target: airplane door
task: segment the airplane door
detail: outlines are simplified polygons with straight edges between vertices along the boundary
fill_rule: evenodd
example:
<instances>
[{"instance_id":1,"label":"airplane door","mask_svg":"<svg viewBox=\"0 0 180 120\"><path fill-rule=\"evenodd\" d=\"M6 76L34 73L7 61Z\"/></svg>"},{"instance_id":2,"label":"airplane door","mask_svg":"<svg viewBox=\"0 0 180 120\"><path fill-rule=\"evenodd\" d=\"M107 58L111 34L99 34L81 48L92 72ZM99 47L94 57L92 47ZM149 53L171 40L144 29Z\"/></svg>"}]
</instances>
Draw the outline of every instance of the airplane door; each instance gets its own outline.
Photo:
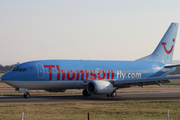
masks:
<instances>
[{"instance_id":1,"label":"airplane door","mask_svg":"<svg viewBox=\"0 0 180 120\"><path fill-rule=\"evenodd\" d=\"M38 79L44 79L44 69L42 64L40 63L38 63L36 64L37 68L37 73Z\"/></svg>"}]
</instances>

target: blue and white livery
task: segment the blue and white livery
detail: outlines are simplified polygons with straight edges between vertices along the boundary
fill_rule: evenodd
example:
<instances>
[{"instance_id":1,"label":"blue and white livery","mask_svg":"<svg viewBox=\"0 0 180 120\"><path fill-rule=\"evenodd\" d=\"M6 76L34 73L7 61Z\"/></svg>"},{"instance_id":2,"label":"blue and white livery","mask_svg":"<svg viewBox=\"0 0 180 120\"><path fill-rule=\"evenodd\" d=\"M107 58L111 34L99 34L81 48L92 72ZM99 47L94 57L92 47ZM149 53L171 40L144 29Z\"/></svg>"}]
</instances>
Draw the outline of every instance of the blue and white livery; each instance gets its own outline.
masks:
<instances>
[{"instance_id":1,"label":"blue and white livery","mask_svg":"<svg viewBox=\"0 0 180 120\"><path fill-rule=\"evenodd\" d=\"M24 94L25 99L30 97L29 90L38 90L42 89L51 92L63 92L67 89L83 89L83 96L89 96L92 94L104 94L109 97L113 97L117 96L116 90L121 88L125 88L133 86L141 86L148 85L157 84L161 86L161 83L165 83L169 82L169 79L180 79L180 76L170 77L164 77L168 74L174 71L178 65L172 63L172 59L175 45L177 32L178 28L178 23L171 23L171 24L164 36L153 53L147 56L134 61L127 61L91 60L43 60L26 62L18 65L13 68L13 69L2 76L2 81L14 87L18 91L26 92Z\"/></svg>"}]
</instances>

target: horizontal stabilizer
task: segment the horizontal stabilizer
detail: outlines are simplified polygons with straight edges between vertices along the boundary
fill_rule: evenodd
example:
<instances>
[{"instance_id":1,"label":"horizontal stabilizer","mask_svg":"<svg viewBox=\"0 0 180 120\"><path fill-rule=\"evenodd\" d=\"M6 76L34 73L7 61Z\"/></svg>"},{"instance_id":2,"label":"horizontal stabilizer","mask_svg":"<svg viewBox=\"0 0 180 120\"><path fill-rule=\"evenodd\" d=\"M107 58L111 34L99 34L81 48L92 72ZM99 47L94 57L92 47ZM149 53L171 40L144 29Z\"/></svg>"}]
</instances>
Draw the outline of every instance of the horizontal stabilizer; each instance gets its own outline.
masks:
<instances>
[{"instance_id":1,"label":"horizontal stabilizer","mask_svg":"<svg viewBox=\"0 0 180 120\"><path fill-rule=\"evenodd\" d=\"M166 65L165 68L166 68L179 67L180 65L180 64L175 64L177 65Z\"/></svg>"}]
</instances>

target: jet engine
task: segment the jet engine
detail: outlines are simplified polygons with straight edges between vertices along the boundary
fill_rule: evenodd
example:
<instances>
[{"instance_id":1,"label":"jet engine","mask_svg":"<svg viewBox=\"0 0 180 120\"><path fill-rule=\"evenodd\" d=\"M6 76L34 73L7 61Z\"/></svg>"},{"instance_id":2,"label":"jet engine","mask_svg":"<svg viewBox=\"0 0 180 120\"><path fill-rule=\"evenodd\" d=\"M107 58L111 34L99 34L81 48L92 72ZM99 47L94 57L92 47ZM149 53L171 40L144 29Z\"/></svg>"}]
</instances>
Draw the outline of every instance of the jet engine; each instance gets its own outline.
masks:
<instances>
[{"instance_id":1,"label":"jet engine","mask_svg":"<svg viewBox=\"0 0 180 120\"><path fill-rule=\"evenodd\" d=\"M88 93L91 94L105 94L109 95L110 94L114 91L114 87L111 82L107 81L103 81L97 80L96 81L92 81L88 83L87 88L86 88Z\"/></svg>"}]
</instances>

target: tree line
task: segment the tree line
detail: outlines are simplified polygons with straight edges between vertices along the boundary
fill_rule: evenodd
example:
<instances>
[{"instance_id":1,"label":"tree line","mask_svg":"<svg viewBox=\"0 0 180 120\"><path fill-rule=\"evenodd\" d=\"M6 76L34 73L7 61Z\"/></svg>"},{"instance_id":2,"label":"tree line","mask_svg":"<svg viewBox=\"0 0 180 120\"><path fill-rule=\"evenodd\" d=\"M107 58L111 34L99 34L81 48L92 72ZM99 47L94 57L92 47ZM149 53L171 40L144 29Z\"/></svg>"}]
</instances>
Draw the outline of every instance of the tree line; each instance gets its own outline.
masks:
<instances>
[{"instance_id":1,"label":"tree line","mask_svg":"<svg viewBox=\"0 0 180 120\"><path fill-rule=\"evenodd\" d=\"M0 64L0 73L5 73L9 71L15 66L21 63L19 63L18 61L18 63L10 65L6 65L4 66Z\"/></svg>"}]
</instances>

